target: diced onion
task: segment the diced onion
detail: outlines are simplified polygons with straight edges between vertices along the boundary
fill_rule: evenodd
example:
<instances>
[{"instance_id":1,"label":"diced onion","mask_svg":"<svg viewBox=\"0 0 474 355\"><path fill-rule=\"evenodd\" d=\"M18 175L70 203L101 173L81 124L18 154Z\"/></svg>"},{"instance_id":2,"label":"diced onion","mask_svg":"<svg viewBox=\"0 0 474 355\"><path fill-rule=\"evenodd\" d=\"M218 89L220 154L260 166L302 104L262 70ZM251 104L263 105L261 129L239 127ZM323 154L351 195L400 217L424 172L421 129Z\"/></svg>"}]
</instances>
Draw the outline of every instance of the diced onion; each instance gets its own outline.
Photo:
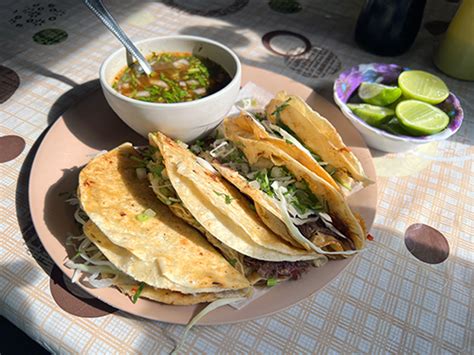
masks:
<instances>
[{"instance_id":1,"label":"diced onion","mask_svg":"<svg viewBox=\"0 0 474 355\"><path fill-rule=\"evenodd\" d=\"M187 79L186 84L191 85L199 85L199 82L197 80L191 79L192 80L188 80Z\"/></svg>"},{"instance_id":2,"label":"diced onion","mask_svg":"<svg viewBox=\"0 0 474 355\"><path fill-rule=\"evenodd\" d=\"M189 146L185 143L179 140L176 140L176 143L181 147L185 149L189 148L187 147Z\"/></svg>"},{"instance_id":3,"label":"diced onion","mask_svg":"<svg viewBox=\"0 0 474 355\"><path fill-rule=\"evenodd\" d=\"M149 97L150 95L151 94L147 91L143 90L144 91L138 91L135 96L136 97Z\"/></svg>"},{"instance_id":4,"label":"diced onion","mask_svg":"<svg viewBox=\"0 0 474 355\"><path fill-rule=\"evenodd\" d=\"M180 59L172 63L175 68L183 68L184 66L188 66L190 65L189 61L183 58L184 59Z\"/></svg>"},{"instance_id":5,"label":"diced onion","mask_svg":"<svg viewBox=\"0 0 474 355\"><path fill-rule=\"evenodd\" d=\"M165 89L169 88L169 85L165 82L163 80L157 79L149 79L150 83L153 85L164 88Z\"/></svg>"},{"instance_id":6,"label":"diced onion","mask_svg":"<svg viewBox=\"0 0 474 355\"><path fill-rule=\"evenodd\" d=\"M151 209L147 209L142 213L144 214L148 216L148 217L152 217L156 216L156 212Z\"/></svg>"},{"instance_id":7,"label":"diced onion","mask_svg":"<svg viewBox=\"0 0 474 355\"><path fill-rule=\"evenodd\" d=\"M202 95L206 93L206 89L202 87L200 88L196 88L198 89L193 90L196 95Z\"/></svg>"},{"instance_id":8,"label":"diced onion","mask_svg":"<svg viewBox=\"0 0 474 355\"><path fill-rule=\"evenodd\" d=\"M198 157L196 157L196 162L204 168L208 170L214 174L215 174L219 173L217 171L209 162L202 158Z\"/></svg>"},{"instance_id":9,"label":"diced onion","mask_svg":"<svg viewBox=\"0 0 474 355\"><path fill-rule=\"evenodd\" d=\"M260 189L260 183L256 180L252 180L254 181L251 181L248 183L250 187L254 188L255 189Z\"/></svg>"},{"instance_id":10,"label":"diced onion","mask_svg":"<svg viewBox=\"0 0 474 355\"><path fill-rule=\"evenodd\" d=\"M136 174L138 179L141 180L142 180L146 179L147 175L147 171L146 168L136 168Z\"/></svg>"}]
</instances>

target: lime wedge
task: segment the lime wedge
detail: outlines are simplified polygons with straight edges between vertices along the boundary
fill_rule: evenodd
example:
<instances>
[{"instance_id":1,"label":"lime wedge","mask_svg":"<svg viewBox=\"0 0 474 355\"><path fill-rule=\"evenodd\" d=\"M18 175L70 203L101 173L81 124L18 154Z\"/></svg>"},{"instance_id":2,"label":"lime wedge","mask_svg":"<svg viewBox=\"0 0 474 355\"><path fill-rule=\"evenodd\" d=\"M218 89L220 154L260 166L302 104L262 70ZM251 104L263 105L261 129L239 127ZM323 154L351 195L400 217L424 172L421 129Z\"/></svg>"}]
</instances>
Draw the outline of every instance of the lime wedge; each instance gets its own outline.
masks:
<instances>
[{"instance_id":1,"label":"lime wedge","mask_svg":"<svg viewBox=\"0 0 474 355\"><path fill-rule=\"evenodd\" d=\"M398 79L398 83L404 95L408 98L420 100L432 104L437 104L445 100L449 96L449 91L445 83L438 77L427 72L414 70L408 70L410 71L405 71L400 74Z\"/></svg>"},{"instance_id":2,"label":"lime wedge","mask_svg":"<svg viewBox=\"0 0 474 355\"><path fill-rule=\"evenodd\" d=\"M382 84L366 82L364 82L359 86L358 93L359 97L365 102L369 104L377 105L381 106L385 106L394 102L401 96L402 92L399 87L393 86L387 86Z\"/></svg>"},{"instance_id":3,"label":"lime wedge","mask_svg":"<svg viewBox=\"0 0 474 355\"><path fill-rule=\"evenodd\" d=\"M355 114L366 122L370 125L374 126L378 126L386 122L395 115L395 110L385 107L378 106L367 104L346 104Z\"/></svg>"},{"instance_id":4,"label":"lime wedge","mask_svg":"<svg viewBox=\"0 0 474 355\"><path fill-rule=\"evenodd\" d=\"M398 121L399 120L395 117L391 119L386 123L380 126L380 128L386 131L395 135L406 135L410 136L411 134L402 127Z\"/></svg>"},{"instance_id":5,"label":"lime wedge","mask_svg":"<svg viewBox=\"0 0 474 355\"><path fill-rule=\"evenodd\" d=\"M434 106L424 102L416 100L405 100L398 104L396 108L396 115L400 123L403 127L405 129L413 135L429 135L437 133L445 129L449 123L449 118L447 114L438 108Z\"/></svg>"}]
</instances>

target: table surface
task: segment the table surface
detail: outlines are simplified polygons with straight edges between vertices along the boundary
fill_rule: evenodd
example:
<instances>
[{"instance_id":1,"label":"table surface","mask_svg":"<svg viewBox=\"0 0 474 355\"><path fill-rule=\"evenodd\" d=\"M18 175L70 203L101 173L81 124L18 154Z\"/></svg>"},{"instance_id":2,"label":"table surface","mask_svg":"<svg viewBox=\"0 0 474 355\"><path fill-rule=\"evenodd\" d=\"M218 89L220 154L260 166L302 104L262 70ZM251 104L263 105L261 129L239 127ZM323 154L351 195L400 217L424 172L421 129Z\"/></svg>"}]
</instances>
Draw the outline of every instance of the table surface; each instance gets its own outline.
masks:
<instances>
[{"instance_id":1,"label":"table surface","mask_svg":"<svg viewBox=\"0 0 474 355\"><path fill-rule=\"evenodd\" d=\"M414 45L407 54L394 58L377 57L360 50L353 41L353 29L362 1L301 1L302 11L291 14L274 11L266 1L248 0L208 1L120 2L106 1L115 17L133 39L172 34L194 34L213 38L233 48L245 64L264 68L305 83L330 100L333 81L339 71L359 63L394 62L408 67L425 69L440 75L459 97L465 111L465 120L459 132L447 141L427 144L412 152L393 154L372 151L379 180L377 215L371 233L375 238L367 252L360 254L342 274L316 295L282 312L257 320L231 325L196 327L191 331L182 351L283 353L296 352L371 352L469 353L473 351L474 175L473 157L474 83L451 79L438 72L432 63L432 54L446 23L456 10L456 4L448 1L428 2L420 32ZM34 155L43 134L61 113L98 87L97 76L101 60L120 45L79 1L3 1L0 13L0 114L0 313L49 350L56 353L91 352L170 352L183 332L185 327L141 319L103 305L67 285L40 243L31 222L27 190L29 172ZM426 223L443 233L449 245L449 258L441 264L427 264L415 258L407 249L404 238L405 231L412 223ZM300 52L307 45L307 52L300 55L288 56Z\"/></svg>"}]
</instances>

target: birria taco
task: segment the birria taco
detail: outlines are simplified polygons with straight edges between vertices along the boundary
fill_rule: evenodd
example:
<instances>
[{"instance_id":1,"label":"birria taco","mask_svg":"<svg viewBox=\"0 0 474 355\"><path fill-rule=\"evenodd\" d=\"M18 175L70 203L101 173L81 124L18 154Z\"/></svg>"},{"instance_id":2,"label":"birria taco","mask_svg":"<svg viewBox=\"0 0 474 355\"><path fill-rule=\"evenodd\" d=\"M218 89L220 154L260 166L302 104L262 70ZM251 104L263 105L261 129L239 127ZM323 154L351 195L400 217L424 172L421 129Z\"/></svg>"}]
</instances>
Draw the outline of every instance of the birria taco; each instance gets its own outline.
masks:
<instances>
[{"instance_id":1,"label":"birria taco","mask_svg":"<svg viewBox=\"0 0 474 355\"><path fill-rule=\"evenodd\" d=\"M312 265L320 266L327 261L326 257L293 245L282 239L264 224L256 214L253 201L249 200L231 184L223 179L209 163L193 154L183 143L175 142L161 133L149 134L150 147L142 153L147 167L149 181L158 198L164 203L178 216L203 233L213 245L217 247L232 265L249 279L252 284L260 281L271 284L284 279L296 279Z\"/></svg>"},{"instance_id":2,"label":"birria taco","mask_svg":"<svg viewBox=\"0 0 474 355\"><path fill-rule=\"evenodd\" d=\"M321 165L327 174L320 174L326 181L329 174L339 184L349 190L355 185L360 184L364 186L372 183L367 177L360 162L345 144L333 125L325 118L315 111L303 100L299 96L289 95L282 90L266 105L265 114L257 116L268 131L290 143L296 145Z\"/></svg>"},{"instance_id":3,"label":"birria taco","mask_svg":"<svg viewBox=\"0 0 474 355\"><path fill-rule=\"evenodd\" d=\"M244 276L231 266L223 256L197 231L172 214L168 208L157 199L146 178L138 177L136 170L140 163L140 157L131 144L126 143L111 151L95 158L82 170L79 177L78 200L80 207L76 214L76 218L83 226L84 235L70 238L67 244L74 247L76 254L66 265L72 268L89 274L87 281L94 287L116 286L123 292L131 296L135 302L139 296L169 304L185 305L211 301L222 298L232 298L244 296L249 293L249 283Z\"/></svg>"},{"instance_id":4,"label":"birria taco","mask_svg":"<svg viewBox=\"0 0 474 355\"><path fill-rule=\"evenodd\" d=\"M191 147L203 157L211 161L216 169L242 192L254 201L257 213L268 227L276 234L291 243L330 257L350 255L363 248L366 235L364 224L350 209L343 195L334 187L334 183L319 175L313 164L304 165L304 156L296 160L294 152L275 144L275 139L261 134L262 130L249 115L243 114L239 116L225 119L215 140Z\"/></svg>"}]
</instances>

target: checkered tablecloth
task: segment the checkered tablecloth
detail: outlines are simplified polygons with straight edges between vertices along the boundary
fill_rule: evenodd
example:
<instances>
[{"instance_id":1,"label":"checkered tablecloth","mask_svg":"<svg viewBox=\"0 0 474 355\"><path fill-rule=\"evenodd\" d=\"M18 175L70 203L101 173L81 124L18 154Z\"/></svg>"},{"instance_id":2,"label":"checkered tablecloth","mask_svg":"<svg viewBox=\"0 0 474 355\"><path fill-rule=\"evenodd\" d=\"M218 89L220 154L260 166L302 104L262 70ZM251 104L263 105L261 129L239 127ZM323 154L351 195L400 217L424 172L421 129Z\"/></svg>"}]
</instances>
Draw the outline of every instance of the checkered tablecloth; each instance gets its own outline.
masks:
<instances>
[{"instance_id":1,"label":"checkered tablecloth","mask_svg":"<svg viewBox=\"0 0 474 355\"><path fill-rule=\"evenodd\" d=\"M244 63L287 75L312 87L330 99L333 80L340 70L360 63L389 62L436 72L461 99L466 118L459 132L447 141L428 144L408 153L389 154L373 151L379 182L377 214L371 233L375 239L368 251L359 255L349 267L326 288L299 304L269 317L233 325L195 327L183 347L183 352L236 353L341 353L356 352L379 353L473 353L474 173L473 157L474 83L455 80L437 72L432 63L433 50L446 23L456 10L456 4L449 1L429 1L417 40L410 51L397 58L376 57L359 49L353 41L353 30L362 1L300 1L301 11L294 13L283 13L271 8L268 1L249 0L148 2L115 0L105 2L128 34L134 39L171 34L199 34L221 41L236 51ZM38 143L46 129L65 110L97 87L98 68L105 56L121 46L79 1L19 1L3 0L0 10L0 173L0 313L45 347L55 353L170 352L183 332L183 327L138 318L125 313L104 310L93 317L75 315L54 300L50 278L54 266L37 238L28 211L28 174ZM405 245L404 232L412 223L426 223L443 233L449 244L450 252L447 261L436 265L423 263L410 254Z\"/></svg>"}]
</instances>

